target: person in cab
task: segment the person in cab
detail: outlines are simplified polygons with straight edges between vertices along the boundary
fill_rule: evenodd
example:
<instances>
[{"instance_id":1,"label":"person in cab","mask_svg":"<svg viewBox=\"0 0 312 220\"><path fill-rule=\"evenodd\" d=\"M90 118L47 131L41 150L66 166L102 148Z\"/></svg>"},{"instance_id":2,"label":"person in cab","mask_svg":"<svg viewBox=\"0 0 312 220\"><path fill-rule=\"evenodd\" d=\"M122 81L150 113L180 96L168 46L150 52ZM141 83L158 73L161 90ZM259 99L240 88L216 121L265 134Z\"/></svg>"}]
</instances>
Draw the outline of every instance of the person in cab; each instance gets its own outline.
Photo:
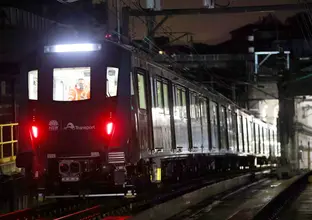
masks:
<instances>
[{"instance_id":1,"label":"person in cab","mask_svg":"<svg viewBox=\"0 0 312 220\"><path fill-rule=\"evenodd\" d=\"M80 78L75 86L75 88L71 89L70 88L69 95L69 99L70 101L74 101L85 100L90 99L90 92L89 88L85 82L83 78Z\"/></svg>"}]
</instances>

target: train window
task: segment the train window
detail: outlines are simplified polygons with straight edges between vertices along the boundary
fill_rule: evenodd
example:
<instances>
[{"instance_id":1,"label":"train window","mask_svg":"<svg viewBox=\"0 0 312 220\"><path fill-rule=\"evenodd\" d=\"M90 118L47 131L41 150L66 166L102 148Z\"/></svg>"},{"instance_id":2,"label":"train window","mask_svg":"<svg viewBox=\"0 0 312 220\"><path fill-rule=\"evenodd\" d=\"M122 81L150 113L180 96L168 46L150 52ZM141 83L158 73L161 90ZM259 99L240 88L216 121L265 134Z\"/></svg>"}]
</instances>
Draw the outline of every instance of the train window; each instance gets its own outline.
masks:
<instances>
[{"instance_id":1,"label":"train window","mask_svg":"<svg viewBox=\"0 0 312 220\"><path fill-rule=\"evenodd\" d=\"M133 74L134 73L130 72L130 82L131 86L130 84L131 90L131 95L134 95L134 89L133 78Z\"/></svg>"},{"instance_id":2,"label":"train window","mask_svg":"<svg viewBox=\"0 0 312 220\"><path fill-rule=\"evenodd\" d=\"M270 142L272 155L276 156L276 150L275 152L276 148L275 150L274 137L274 130L271 130L270 133Z\"/></svg>"},{"instance_id":3,"label":"train window","mask_svg":"<svg viewBox=\"0 0 312 220\"><path fill-rule=\"evenodd\" d=\"M196 119L200 118L200 110L199 97L197 96L195 96L195 115Z\"/></svg>"},{"instance_id":4,"label":"train window","mask_svg":"<svg viewBox=\"0 0 312 220\"><path fill-rule=\"evenodd\" d=\"M163 108L163 100L162 87L162 83L160 81L156 81L157 98L157 107L159 108Z\"/></svg>"},{"instance_id":5,"label":"train window","mask_svg":"<svg viewBox=\"0 0 312 220\"><path fill-rule=\"evenodd\" d=\"M250 151L253 153L255 153L254 144L254 132L253 123L251 120L249 123L249 132L250 130L249 139L249 143Z\"/></svg>"},{"instance_id":6,"label":"train window","mask_svg":"<svg viewBox=\"0 0 312 220\"><path fill-rule=\"evenodd\" d=\"M139 103L139 108L144 109L146 109L146 103L145 86L145 80L143 75L142 74L138 74L138 87Z\"/></svg>"},{"instance_id":7,"label":"train window","mask_svg":"<svg viewBox=\"0 0 312 220\"><path fill-rule=\"evenodd\" d=\"M106 96L108 97L112 97L117 96L118 84L118 77L119 69L114 67L107 67L106 78L106 83L107 81L106 88Z\"/></svg>"},{"instance_id":8,"label":"train window","mask_svg":"<svg viewBox=\"0 0 312 220\"><path fill-rule=\"evenodd\" d=\"M28 72L28 98L31 100L38 100L38 70L33 70Z\"/></svg>"},{"instance_id":9,"label":"train window","mask_svg":"<svg viewBox=\"0 0 312 220\"><path fill-rule=\"evenodd\" d=\"M247 124L247 120L244 116L243 119L243 123L242 121L243 126L244 142L244 151L245 153L249 152L248 141L248 135Z\"/></svg>"},{"instance_id":10,"label":"train window","mask_svg":"<svg viewBox=\"0 0 312 220\"><path fill-rule=\"evenodd\" d=\"M259 148L259 142L260 144L259 135L259 125L257 124L255 124L255 134L256 140L255 138L256 141L255 146L256 144L256 149L258 154L261 154L261 152Z\"/></svg>"},{"instance_id":11,"label":"train window","mask_svg":"<svg viewBox=\"0 0 312 220\"><path fill-rule=\"evenodd\" d=\"M199 99L199 107L201 115L201 119L202 135L202 139L203 147L206 148L206 147L209 148L209 137L208 122L207 105L207 99L203 98Z\"/></svg>"},{"instance_id":12,"label":"train window","mask_svg":"<svg viewBox=\"0 0 312 220\"><path fill-rule=\"evenodd\" d=\"M182 118L182 113L181 98L181 89L180 89L175 86L174 89L175 96L175 100L174 115L175 113L174 117L177 118Z\"/></svg>"},{"instance_id":13,"label":"train window","mask_svg":"<svg viewBox=\"0 0 312 220\"><path fill-rule=\"evenodd\" d=\"M261 138L260 136L261 140L261 145L262 153L264 154L265 153L264 148L264 128L262 125L260 129L261 129Z\"/></svg>"},{"instance_id":14,"label":"train window","mask_svg":"<svg viewBox=\"0 0 312 220\"><path fill-rule=\"evenodd\" d=\"M244 122L246 130L246 134L245 139L246 137L246 143L245 141L246 145L246 149L248 153L252 152L250 150L250 145L249 147L250 143L250 132L248 122L248 118L245 118L245 122Z\"/></svg>"},{"instance_id":15,"label":"train window","mask_svg":"<svg viewBox=\"0 0 312 220\"><path fill-rule=\"evenodd\" d=\"M249 120L247 118L246 120L247 126L246 124L248 131L248 151L249 153L253 153L252 142L252 138L251 140L252 135L252 131L251 133L252 128Z\"/></svg>"},{"instance_id":16,"label":"train window","mask_svg":"<svg viewBox=\"0 0 312 220\"><path fill-rule=\"evenodd\" d=\"M264 129L265 133L264 134L264 143L265 147L264 145L265 154L268 154L269 152L269 137L270 133L269 135L269 129L265 128Z\"/></svg>"},{"instance_id":17,"label":"train window","mask_svg":"<svg viewBox=\"0 0 312 220\"><path fill-rule=\"evenodd\" d=\"M207 111L207 100L205 98L201 98L203 99L200 99L200 109L202 116L203 117L207 119L208 118Z\"/></svg>"},{"instance_id":18,"label":"train window","mask_svg":"<svg viewBox=\"0 0 312 220\"><path fill-rule=\"evenodd\" d=\"M225 117L226 119L225 112L225 108L226 107L222 106L220 108L220 125L221 127L225 127Z\"/></svg>"},{"instance_id":19,"label":"train window","mask_svg":"<svg viewBox=\"0 0 312 220\"><path fill-rule=\"evenodd\" d=\"M220 109L220 117L219 115L220 119L220 131L221 137L220 135L221 143L221 148L228 149L227 140L228 140L227 137L226 122L227 124L226 119L226 110L225 106L221 106Z\"/></svg>"},{"instance_id":20,"label":"train window","mask_svg":"<svg viewBox=\"0 0 312 220\"><path fill-rule=\"evenodd\" d=\"M237 131L238 133L237 128L237 114L235 113L234 112L232 116L233 120L233 146L236 152L237 149L238 151L237 138Z\"/></svg>"},{"instance_id":21,"label":"train window","mask_svg":"<svg viewBox=\"0 0 312 220\"><path fill-rule=\"evenodd\" d=\"M218 129L218 125L217 120L218 122L217 111L217 103L213 102L209 102L210 104L210 114L211 132L211 140L212 144L211 148L213 148L213 150L217 150L219 147L219 142Z\"/></svg>"},{"instance_id":22,"label":"train window","mask_svg":"<svg viewBox=\"0 0 312 220\"><path fill-rule=\"evenodd\" d=\"M228 109L227 112L227 124L228 138L229 148L230 150L234 150L234 144L233 140L234 142L233 135L233 123L232 114L231 110Z\"/></svg>"},{"instance_id":23,"label":"train window","mask_svg":"<svg viewBox=\"0 0 312 220\"><path fill-rule=\"evenodd\" d=\"M168 85L165 83L163 83L163 87L164 101L165 114L170 114L169 109L169 98Z\"/></svg>"},{"instance_id":24,"label":"train window","mask_svg":"<svg viewBox=\"0 0 312 220\"><path fill-rule=\"evenodd\" d=\"M183 117L186 118L187 118L186 103L186 92L182 90L181 93L182 91L182 105L183 109L182 107L183 111Z\"/></svg>"},{"instance_id":25,"label":"train window","mask_svg":"<svg viewBox=\"0 0 312 220\"><path fill-rule=\"evenodd\" d=\"M90 99L90 73L91 67L77 67L75 68L55 68L53 71L53 101L77 101L86 100Z\"/></svg>"},{"instance_id":26,"label":"train window","mask_svg":"<svg viewBox=\"0 0 312 220\"><path fill-rule=\"evenodd\" d=\"M254 134L254 145L255 153L258 154L259 153L258 150L257 146L258 140L257 124L254 122L253 126Z\"/></svg>"},{"instance_id":27,"label":"train window","mask_svg":"<svg viewBox=\"0 0 312 220\"><path fill-rule=\"evenodd\" d=\"M196 118L196 98L194 93L190 93L190 117L194 119Z\"/></svg>"},{"instance_id":28,"label":"train window","mask_svg":"<svg viewBox=\"0 0 312 220\"><path fill-rule=\"evenodd\" d=\"M182 107L181 106L181 90L177 88L176 89L176 106Z\"/></svg>"},{"instance_id":29,"label":"train window","mask_svg":"<svg viewBox=\"0 0 312 220\"><path fill-rule=\"evenodd\" d=\"M237 120L238 130L238 144L239 152L244 152L244 148L243 135L243 129L242 120L243 120L241 115L240 114L238 121Z\"/></svg>"},{"instance_id":30,"label":"train window","mask_svg":"<svg viewBox=\"0 0 312 220\"><path fill-rule=\"evenodd\" d=\"M259 125L259 142L260 154L261 154L265 153L263 151L263 129L261 125Z\"/></svg>"}]
</instances>

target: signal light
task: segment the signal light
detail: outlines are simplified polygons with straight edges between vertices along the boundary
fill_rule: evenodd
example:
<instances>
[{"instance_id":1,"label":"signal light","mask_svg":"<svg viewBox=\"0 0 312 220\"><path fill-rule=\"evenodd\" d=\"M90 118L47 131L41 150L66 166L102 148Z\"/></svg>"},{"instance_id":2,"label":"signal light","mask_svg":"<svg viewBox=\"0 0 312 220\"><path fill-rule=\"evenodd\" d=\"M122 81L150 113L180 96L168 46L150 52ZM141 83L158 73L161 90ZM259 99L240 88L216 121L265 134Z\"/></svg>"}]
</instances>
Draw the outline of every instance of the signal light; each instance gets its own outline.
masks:
<instances>
[{"instance_id":1,"label":"signal light","mask_svg":"<svg viewBox=\"0 0 312 220\"><path fill-rule=\"evenodd\" d=\"M34 138L38 138L38 127L36 126L32 126L31 129L32 135Z\"/></svg>"},{"instance_id":2,"label":"signal light","mask_svg":"<svg viewBox=\"0 0 312 220\"><path fill-rule=\"evenodd\" d=\"M113 131L114 126L113 122L109 122L106 124L106 128L104 129L106 129L106 133L107 135L111 135Z\"/></svg>"}]
</instances>

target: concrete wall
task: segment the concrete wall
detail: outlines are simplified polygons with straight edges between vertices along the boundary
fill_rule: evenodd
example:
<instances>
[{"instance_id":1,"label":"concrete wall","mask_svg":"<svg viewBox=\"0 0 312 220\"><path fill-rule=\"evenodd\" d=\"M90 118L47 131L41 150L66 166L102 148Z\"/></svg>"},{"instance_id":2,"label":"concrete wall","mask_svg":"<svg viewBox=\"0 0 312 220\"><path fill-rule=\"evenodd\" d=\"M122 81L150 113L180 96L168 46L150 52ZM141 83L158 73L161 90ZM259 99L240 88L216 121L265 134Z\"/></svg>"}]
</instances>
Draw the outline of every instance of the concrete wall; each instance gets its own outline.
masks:
<instances>
[{"instance_id":1,"label":"concrete wall","mask_svg":"<svg viewBox=\"0 0 312 220\"><path fill-rule=\"evenodd\" d=\"M299 169L310 169L312 168L311 157L312 159L312 154L311 147L308 147L312 145L312 137L308 135L303 134L299 132L297 132L296 135L297 140L295 141L298 143L299 149L298 155L299 165Z\"/></svg>"},{"instance_id":2,"label":"concrete wall","mask_svg":"<svg viewBox=\"0 0 312 220\"><path fill-rule=\"evenodd\" d=\"M263 120L268 122L272 124L276 124L276 120L278 116L278 92L277 88L276 83L261 83L259 84L254 86L250 86L249 89L248 99L250 100L249 103L249 110L259 117Z\"/></svg>"},{"instance_id":3,"label":"concrete wall","mask_svg":"<svg viewBox=\"0 0 312 220\"><path fill-rule=\"evenodd\" d=\"M294 124L295 146L289 146L291 149L288 151L290 160L291 163L296 164L296 167L300 169L307 169L312 168L311 160L312 154L309 149L309 144L312 148L312 96L299 96L295 98L295 109ZM261 87L263 88L255 87L250 87L249 99L251 100L249 104L251 110L258 116L263 120L273 124L277 124L278 113L279 109L278 100L273 98L278 96L278 92L276 84L272 83L267 84L262 84Z\"/></svg>"},{"instance_id":4,"label":"concrete wall","mask_svg":"<svg viewBox=\"0 0 312 220\"><path fill-rule=\"evenodd\" d=\"M295 98L295 121L304 125L312 128L312 96L300 96Z\"/></svg>"},{"instance_id":5,"label":"concrete wall","mask_svg":"<svg viewBox=\"0 0 312 220\"><path fill-rule=\"evenodd\" d=\"M278 92L277 88L276 83L264 83L262 84L258 84L258 86L250 86L249 89L249 110L253 112L256 116L260 117L263 120L272 124L276 124L276 120L278 116Z\"/></svg>"},{"instance_id":6,"label":"concrete wall","mask_svg":"<svg viewBox=\"0 0 312 220\"><path fill-rule=\"evenodd\" d=\"M310 169L312 168L311 159L309 158L312 158L312 153L309 146L312 146L312 96L300 96L295 98L295 114L294 121L296 125L295 134L295 140L296 144L298 147L298 158L299 168L302 169Z\"/></svg>"},{"instance_id":7,"label":"concrete wall","mask_svg":"<svg viewBox=\"0 0 312 220\"><path fill-rule=\"evenodd\" d=\"M278 97L278 89L276 83L272 82L273 83L259 83L259 84L254 86L250 86L249 91L250 91L249 95L249 99L277 99Z\"/></svg>"}]
</instances>

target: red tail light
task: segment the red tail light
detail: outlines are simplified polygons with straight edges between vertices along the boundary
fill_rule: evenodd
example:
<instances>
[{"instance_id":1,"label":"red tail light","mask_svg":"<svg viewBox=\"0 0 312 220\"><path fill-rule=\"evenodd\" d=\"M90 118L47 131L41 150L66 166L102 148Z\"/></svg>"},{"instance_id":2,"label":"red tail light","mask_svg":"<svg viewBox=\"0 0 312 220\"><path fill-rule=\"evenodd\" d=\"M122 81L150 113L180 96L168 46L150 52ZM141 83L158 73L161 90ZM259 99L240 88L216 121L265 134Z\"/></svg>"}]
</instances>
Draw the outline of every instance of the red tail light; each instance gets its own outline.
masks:
<instances>
[{"instance_id":1,"label":"red tail light","mask_svg":"<svg viewBox=\"0 0 312 220\"><path fill-rule=\"evenodd\" d=\"M32 126L31 129L32 136L35 138L38 138L38 135L39 131L37 126Z\"/></svg>"},{"instance_id":2,"label":"red tail light","mask_svg":"<svg viewBox=\"0 0 312 220\"><path fill-rule=\"evenodd\" d=\"M108 122L106 125L105 130L107 135L111 135L113 131L114 127L114 123L112 122Z\"/></svg>"}]
</instances>

